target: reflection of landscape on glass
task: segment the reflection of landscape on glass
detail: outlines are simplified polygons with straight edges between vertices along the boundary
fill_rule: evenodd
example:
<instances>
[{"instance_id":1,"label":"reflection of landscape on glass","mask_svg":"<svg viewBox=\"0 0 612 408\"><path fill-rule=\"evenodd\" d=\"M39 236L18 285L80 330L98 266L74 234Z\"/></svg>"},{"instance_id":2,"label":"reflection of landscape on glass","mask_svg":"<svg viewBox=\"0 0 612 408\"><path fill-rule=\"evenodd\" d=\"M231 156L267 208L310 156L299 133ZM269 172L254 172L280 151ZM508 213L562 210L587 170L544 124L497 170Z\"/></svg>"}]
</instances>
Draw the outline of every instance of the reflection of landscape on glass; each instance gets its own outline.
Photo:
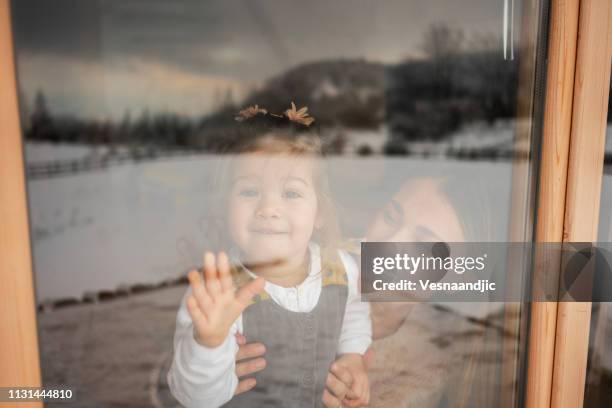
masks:
<instances>
[{"instance_id":1,"label":"reflection of landscape on glass","mask_svg":"<svg viewBox=\"0 0 612 408\"><path fill-rule=\"evenodd\" d=\"M167 386L177 310L185 292L189 268L202 266L202 252L219 238L210 202L212 179L228 145L249 142L233 130L239 110L255 105L280 115L292 106L307 107L322 146L329 184L345 247L357 248L359 241L507 241L512 187L529 181L512 179L515 163L531 158L531 139L516 137L520 63L533 67L533 56L520 52L537 44L521 30L521 7L538 1L514 1L510 16L501 3L486 0L418 2L319 1L302 3L262 1L173 2L109 1L83 2L64 0L51 3L12 1L26 162L44 383L71 384L80 395L75 404L125 404L171 407L177 404ZM394 305L372 306L376 357L369 372L373 406L442 406L459 404L489 406L502 390L517 399L517 378L501 376L501 362L516 360L517 335L503 328L518 325L521 314L496 304ZM514 221L531 225L530 214L520 211Z\"/></svg>"},{"instance_id":2,"label":"reflection of landscape on glass","mask_svg":"<svg viewBox=\"0 0 612 408\"><path fill-rule=\"evenodd\" d=\"M612 343L612 317L610 313L610 303L592 303L590 334L589 332L589 348L584 407L597 407L605 405L612 397L612 355L611 351ZM603 174L601 190L598 235L598 242L612 242L612 108L612 99L608 100L608 110Z\"/></svg>"}]
</instances>

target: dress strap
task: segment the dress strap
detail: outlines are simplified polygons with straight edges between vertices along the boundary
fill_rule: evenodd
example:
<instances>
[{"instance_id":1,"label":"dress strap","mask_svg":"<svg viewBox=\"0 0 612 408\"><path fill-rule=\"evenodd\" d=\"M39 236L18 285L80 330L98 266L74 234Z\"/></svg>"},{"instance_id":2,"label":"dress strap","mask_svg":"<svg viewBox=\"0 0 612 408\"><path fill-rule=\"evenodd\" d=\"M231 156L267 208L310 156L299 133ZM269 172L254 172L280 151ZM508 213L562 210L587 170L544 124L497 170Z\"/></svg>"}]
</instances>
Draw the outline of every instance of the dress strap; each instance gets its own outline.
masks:
<instances>
[{"instance_id":1,"label":"dress strap","mask_svg":"<svg viewBox=\"0 0 612 408\"><path fill-rule=\"evenodd\" d=\"M322 286L335 285L348 286L348 280L344 264L339 256L329 257L331 256L323 256L321 260Z\"/></svg>"}]
</instances>

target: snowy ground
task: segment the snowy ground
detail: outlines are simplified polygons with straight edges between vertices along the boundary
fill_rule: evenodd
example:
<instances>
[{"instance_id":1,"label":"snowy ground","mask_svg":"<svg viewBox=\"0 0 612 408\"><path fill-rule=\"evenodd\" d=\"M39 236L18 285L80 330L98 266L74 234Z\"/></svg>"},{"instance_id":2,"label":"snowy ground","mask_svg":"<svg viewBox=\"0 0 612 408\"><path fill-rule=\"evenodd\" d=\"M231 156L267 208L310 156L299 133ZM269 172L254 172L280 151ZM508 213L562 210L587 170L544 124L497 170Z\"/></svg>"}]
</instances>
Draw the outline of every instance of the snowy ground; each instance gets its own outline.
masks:
<instances>
[{"instance_id":1,"label":"snowy ground","mask_svg":"<svg viewBox=\"0 0 612 408\"><path fill-rule=\"evenodd\" d=\"M142 283L156 283L183 275L191 266L200 264L200 254L207 244L209 213L206 208L206 176L215 168L215 157L210 155L193 155L122 164L99 170L55 177L29 180L28 187L37 296L39 302L62 298L80 298L85 293ZM480 179L488 192L491 207L499 210L500 220L509 212L512 163L505 161L459 161L438 157L434 159L393 158L376 155L367 157L337 156L328 159L332 187L347 237L360 237L367 222L386 199L407 177L426 176L435 173L455 174L462 180ZM82 158L93 153L92 147L30 143L25 146L28 163L48 160ZM600 224L600 241L612 241L612 174L604 174ZM463 146L477 145L483 130L476 124L451 138L450 144L458 146L456 140L463 138ZM507 143L509 125L498 124L498 143ZM362 132L357 139L380 141L380 135L367 135ZM507 225L500 225L499 240L503 242Z\"/></svg>"},{"instance_id":2,"label":"snowy ground","mask_svg":"<svg viewBox=\"0 0 612 408\"><path fill-rule=\"evenodd\" d=\"M101 153L107 149L103 148L98 148L88 145L83 145L64 143L34 142L27 142L25 145L25 156L27 164L32 164L43 163L55 160L81 160L97 152Z\"/></svg>"},{"instance_id":3,"label":"snowy ground","mask_svg":"<svg viewBox=\"0 0 612 408\"><path fill-rule=\"evenodd\" d=\"M159 282L185 273L188 268L199 263L201 251L205 248L207 235L206 174L212 172L216 160L213 156L202 155L191 157L152 161L112 167L105 170L51 178L31 180L28 184L32 235L38 301L68 297L79 297L88 291L112 290L121 285ZM442 171L463 175L462 180L485 175L484 181L494 200L490 205L501 207L504 214L508 211L512 165L506 162L461 162L444 160L392 159L380 157L366 158L331 158L328 163L334 192L349 236L359 236L366 222L383 203L382 198L387 196L407 178Z\"/></svg>"},{"instance_id":4,"label":"snowy ground","mask_svg":"<svg viewBox=\"0 0 612 408\"><path fill-rule=\"evenodd\" d=\"M61 384L71 388L77 399L69 404L47 403L51 407L135 407L173 408L178 406L167 388L165 377L171 358L174 321L179 302L186 288L179 286L105 302L64 308L38 316L41 335L41 366L44 385ZM372 393L371 407L439 407L442 399L459 400L465 392L465 384L471 384L470 391L471 396L466 406L493 406L490 399L500 381L497 371L502 361L512 359L511 346L517 341L496 328L501 316L493 314L483 321L469 320L456 313L426 305L415 306L398 332L374 343L375 359L369 373ZM502 386L512 389L512 382Z\"/></svg>"}]
</instances>

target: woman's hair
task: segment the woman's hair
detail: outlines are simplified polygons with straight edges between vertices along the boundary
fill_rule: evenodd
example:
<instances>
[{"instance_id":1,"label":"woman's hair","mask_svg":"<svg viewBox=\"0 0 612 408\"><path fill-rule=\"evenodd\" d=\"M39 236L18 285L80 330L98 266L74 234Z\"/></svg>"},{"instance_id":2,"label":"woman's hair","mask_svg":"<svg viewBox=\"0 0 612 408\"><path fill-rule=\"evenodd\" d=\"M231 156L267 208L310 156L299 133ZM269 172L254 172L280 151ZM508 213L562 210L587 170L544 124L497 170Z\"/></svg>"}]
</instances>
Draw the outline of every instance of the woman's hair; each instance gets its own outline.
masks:
<instances>
[{"instance_id":1,"label":"woman's hair","mask_svg":"<svg viewBox=\"0 0 612 408\"><path fill-rule=\"evenodd\" d=\"M238 122L230 130L231 137L227 138L227 143L219 149L218 164L209 185L208 206L211 218L217 226L218 234L213 244L217 250L226 249L233 244L228 233L227 212L233 169L243 154L259 154L264 156L286 156L313 160L313 179L317 200L318 212L323 221L322 227L314 232L313 240L321 246L321 257L332 256L335 252L341 236L327 175L321 139L315 129L278 117L259 115L246 121Z\"/></svg>"},{"instance_id":2,"label":"woman's hair","mask_svg":"<svg viewBox=\"0 0 612 408\"><path fill-rule=\"evenodd\" d=\"M465 242L492 242L500 239L499 223L501 214L497 213L498 208L494 208L495 204L492 201L488 191L482 180L475 177L468 180L461 178L450 176L442 180L439 186L441 192L443 192L455 210L464 235Z\"/></svg>"}]
</instances>

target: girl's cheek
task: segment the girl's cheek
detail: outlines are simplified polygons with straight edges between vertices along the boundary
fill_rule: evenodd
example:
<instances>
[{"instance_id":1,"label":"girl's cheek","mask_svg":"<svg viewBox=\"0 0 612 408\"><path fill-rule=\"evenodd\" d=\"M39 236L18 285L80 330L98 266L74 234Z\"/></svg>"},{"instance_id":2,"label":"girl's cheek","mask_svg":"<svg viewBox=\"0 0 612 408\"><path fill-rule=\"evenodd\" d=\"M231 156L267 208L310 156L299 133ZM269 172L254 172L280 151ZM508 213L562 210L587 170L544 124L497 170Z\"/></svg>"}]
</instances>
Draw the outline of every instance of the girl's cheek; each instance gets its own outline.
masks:
<instances>
[{"instance_id":1,"label":"girl's cheek","mask_svg":"<svg viewBox=\"0 0 612 408\"><path fill-rule=\"evenodd\" d=\"M253 206L246 203L241 203L237 202L230 205L229 210L229 215L228 213L229 218L239 223L244 222L250 217L253 211Z\"/></svg>"},{"instance_id":2,"label":"girl's cheek","mask_svg":"<svg viewBox=\"0 0 612 408\"><path fill-rule=\"evenodd\" d=\"M316 206L307 205L301 204L295 204L287 211L288 217L294 225L303 229L313 229L316 222L317 212Z\"/></svg>"},{"instance_id":3,"label":"girl's cheek","mask_svg":"<svg viewBox=\"0 0 612 408\"><path fill-rule=\"evenodd\" d=\"M287 204L287 208L289 208L292 213L296 215L305 215L307 216L313 213L316 213L317 209L317 205L316 201L305 199L297 199L295 200L289 200Z\"/></svg>"}]
</instances>

